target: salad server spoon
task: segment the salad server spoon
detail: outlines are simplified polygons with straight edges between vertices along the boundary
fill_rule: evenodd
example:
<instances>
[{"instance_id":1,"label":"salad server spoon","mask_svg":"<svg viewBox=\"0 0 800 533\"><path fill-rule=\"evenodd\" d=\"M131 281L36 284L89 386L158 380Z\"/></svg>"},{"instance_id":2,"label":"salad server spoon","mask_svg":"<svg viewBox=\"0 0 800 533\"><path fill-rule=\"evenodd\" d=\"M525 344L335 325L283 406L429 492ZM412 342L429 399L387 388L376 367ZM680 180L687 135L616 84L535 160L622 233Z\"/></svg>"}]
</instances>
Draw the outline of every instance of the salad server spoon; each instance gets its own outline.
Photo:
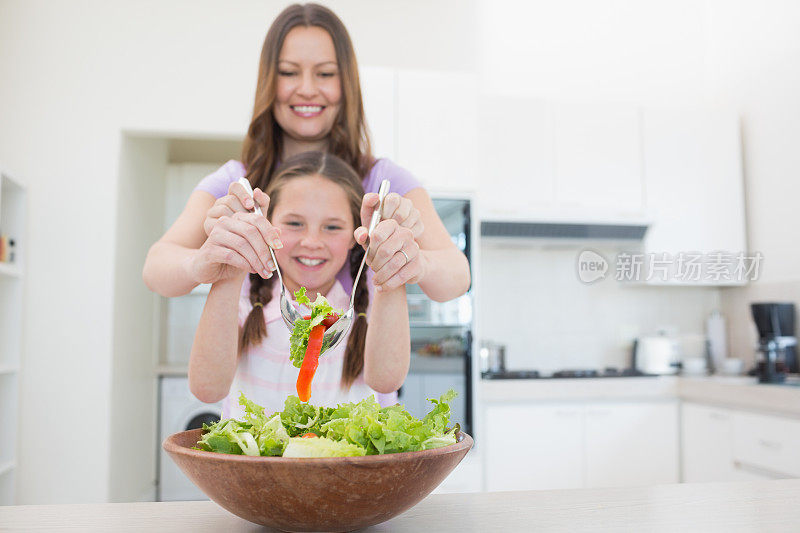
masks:
<instances>
[{"instance_id":1,"label":"salad server spoon","mask_svg":"<svg viewBox=\"0 0 800 533\"><path fill-rule=\"evenodd\" d=\"M341 315L338 320L334 323L325 331L323 345L320 355L326 351L335 348L344 338L351 326L355 315L354 306L354 299L357 286L364 268L370 245L369 237L382 217L383 203L385 198L389 191L390 181L385 179L381 183L378 194L379 198L379 203L372 215L368 230L368 244L352 287L349 307L346 312Z\"/></svg>"},{"instance_id":2,"label":"salad server spoon","mask_svg":"<svg viewBox=\"0 0 800 533\"><path fill-rule=\"evenodd\" d=\"M269 251L277 272L281 286L280 309L281 316L284 322L290 331L294 329L295 322L303 317L296 308L292 305L291 300L287 296L280 269L272 247L268 245ZM253 199L253 190L249 180L245 177L241 177L238 181L245 189ZM263 216L263 213L255 199L254 202L254 212Z\"/></svg>"}]
</instances>

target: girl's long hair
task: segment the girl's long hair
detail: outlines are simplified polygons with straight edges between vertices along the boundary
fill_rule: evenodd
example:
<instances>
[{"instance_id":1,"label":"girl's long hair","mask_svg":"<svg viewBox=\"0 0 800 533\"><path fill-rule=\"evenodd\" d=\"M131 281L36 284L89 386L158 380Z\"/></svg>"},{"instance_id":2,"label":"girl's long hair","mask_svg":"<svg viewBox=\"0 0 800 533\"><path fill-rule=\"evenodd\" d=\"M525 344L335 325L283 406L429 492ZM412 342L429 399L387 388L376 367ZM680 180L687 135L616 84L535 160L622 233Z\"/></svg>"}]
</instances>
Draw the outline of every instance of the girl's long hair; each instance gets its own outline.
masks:
<instances>
[{"instance_id":1,"label":"girl's long hair","mask_svg":"<svg viewBox=\"0 0 800 533\"><path fill-rule=\"evenodd\" d=\"M281 200L281 190L286 183L295 178L314 176L320 176L329 180L342 187L347 196L354 228L360 226L360 213L361 201L364 193L360 177L345 161L329 153L311 151L298 154L288 159L279 167L265 192L269 195L271 199L266 217L271 219L274 208ZM354 301L354 320L347 344L341 379L342 388L348 388L363 370L365 341L367 326L366 313L369 302L369 295L366 283L366 276L362 275L357 286ZM253 307L244 324L239 344L240 353L249 347L257 344L267 335L266 324L263 309L271 301L276 275L266 280L257 274L250 274L250 284L249 299ZM349 252L350 274L354 280L364 254L363 248L356 243Z\"/></svg>"},{"instance_id":2,"label":"girl's long hair","mask_svg":"<svg viewBox=\"0 0 800 533\"><path fill-rule=\"evenodd\" d=\"M261 52L253 113L243 147L242 161L252 186L266 190L282 152L283 142L282 131L275 119L273 110L276 99L279 55L287 34L294 28L300 26L322 28L332 37L342 86L342 104L329 135L328 151L342 159L354 169L362 179L366 176L373 162L369 134L365 119L356 57L349 35L343 23L329 8L316 4L294 4L283 10L273 22L268 31Z\"/></svg>"}]
</instances>

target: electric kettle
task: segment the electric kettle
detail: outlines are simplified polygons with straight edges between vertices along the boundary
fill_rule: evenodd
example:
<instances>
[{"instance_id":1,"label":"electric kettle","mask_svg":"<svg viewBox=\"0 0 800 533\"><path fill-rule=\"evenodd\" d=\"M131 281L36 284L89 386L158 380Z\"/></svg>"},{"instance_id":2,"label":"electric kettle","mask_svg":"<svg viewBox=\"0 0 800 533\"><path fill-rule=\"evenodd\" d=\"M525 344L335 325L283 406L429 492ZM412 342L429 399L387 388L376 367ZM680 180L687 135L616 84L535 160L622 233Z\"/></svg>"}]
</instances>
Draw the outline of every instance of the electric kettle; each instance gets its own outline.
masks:
<instances>
[{"instance_id":1,"label":"electric kettle","mask_svg":"<svg viewBox=\"0 0 800 533\"><path fill-rule=\"evenodd\" d=\"M674 374L678 371L680 355L679 345L676 339L663 335L658 336L642 337L634 341L633 356L633 368L647 374Z\"/></svg>"}]
</instances>

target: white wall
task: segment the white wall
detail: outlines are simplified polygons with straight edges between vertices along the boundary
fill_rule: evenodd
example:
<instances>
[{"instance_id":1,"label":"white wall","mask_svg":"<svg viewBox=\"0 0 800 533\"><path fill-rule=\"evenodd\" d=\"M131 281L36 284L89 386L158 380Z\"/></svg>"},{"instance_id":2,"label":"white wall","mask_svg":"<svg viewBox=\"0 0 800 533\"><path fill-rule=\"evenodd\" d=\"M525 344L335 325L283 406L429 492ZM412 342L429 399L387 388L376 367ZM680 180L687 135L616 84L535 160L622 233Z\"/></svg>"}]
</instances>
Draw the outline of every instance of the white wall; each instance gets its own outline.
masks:
<instances>
[{"instance_id":1,"label":"white wall","mask_svg":"<svg viewBox=\"0 0 800 533\"><path fill-rule=\"evenodd\" d=\"M483 274L480 286L476 287L481 304L478 310L482 337L506 345L506 366L511 369L538 370L546 373L567 369L602 369L608 366L622 369L630 366L632 341L639 336L655 335L662 327L682 340L704 333L705 318L719 305L719 288L665 287L625 284L615 281L613 269L605 279L588 285L579 280L576 268L578 255L584 248L580 246L534 246L521 243L491 243L487 240L481 247L480 269ZM592 245L591 249L598 251L612 263L616 254L629 248ZM691 349L688 341L684 348Z\"/></svg>"}]
</instances>

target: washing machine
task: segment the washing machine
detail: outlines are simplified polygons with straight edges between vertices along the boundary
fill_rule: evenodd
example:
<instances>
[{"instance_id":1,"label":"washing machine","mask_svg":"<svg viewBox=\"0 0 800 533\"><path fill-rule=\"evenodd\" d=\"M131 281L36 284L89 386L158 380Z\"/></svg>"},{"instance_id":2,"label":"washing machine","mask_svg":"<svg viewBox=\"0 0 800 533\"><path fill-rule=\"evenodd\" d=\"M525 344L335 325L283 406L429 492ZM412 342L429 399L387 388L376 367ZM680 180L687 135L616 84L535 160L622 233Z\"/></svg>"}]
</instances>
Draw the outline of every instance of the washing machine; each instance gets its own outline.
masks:
<instances>
[{"instance_id":1,"label":"washing machine","mask_svg":"<svg viewBox=\"0 0 800 533\"><path fill-rule=\"evenodd\" d=\"M159 442L158 480L157 501L204 500L208 499L183 473L163 449L161 445L166 437L174 433L202 427L203 423L213 423L220 419L222 408L221 402L214 404L207 404L196 399L189 390L188 378L184 376L162 376L159 381L159 411L160 415Z\"/></svg>"}]
</instances>

